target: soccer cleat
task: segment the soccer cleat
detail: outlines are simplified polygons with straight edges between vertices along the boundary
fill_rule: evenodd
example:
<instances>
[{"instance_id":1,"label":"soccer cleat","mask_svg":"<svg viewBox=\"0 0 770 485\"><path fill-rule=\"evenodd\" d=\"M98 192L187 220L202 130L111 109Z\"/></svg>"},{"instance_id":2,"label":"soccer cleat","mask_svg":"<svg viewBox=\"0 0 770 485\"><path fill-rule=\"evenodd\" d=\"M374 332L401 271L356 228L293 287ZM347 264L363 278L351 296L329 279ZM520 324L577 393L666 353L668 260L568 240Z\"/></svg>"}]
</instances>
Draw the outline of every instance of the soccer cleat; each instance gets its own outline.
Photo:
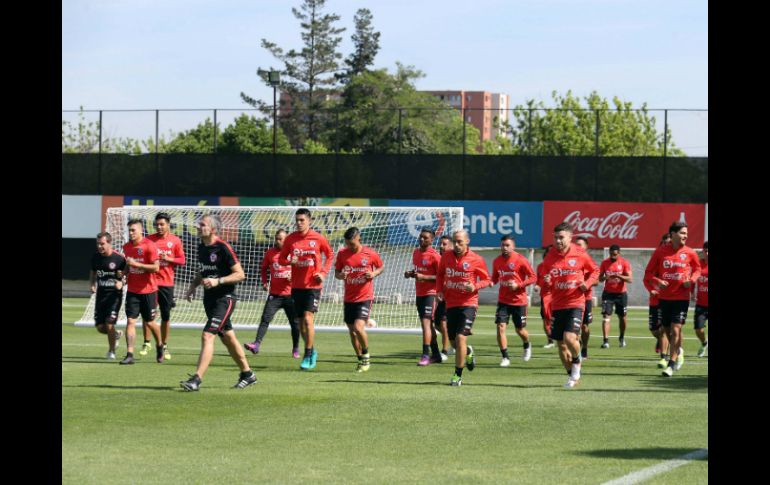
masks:
<instances>
[{"instance_id":1,"label":"soccer cleat","mask_svg":"<svg viewBox=\"0 0 770 485\"><path fill-rule=\"evenodd\" d=\"M624 347L627 345L624 338L619 338L619 347L623 348Z\"/></svg>"},{"instance_id":2,"label":"soccer cleat","mask_svg":"<svg viewBox=\"0 0 770 485\"><path fill-rule=\"evenodd\" d=\"M311 361L310 355L305 355L301 362L300 367L303 370L308 370L310 367L310 359Z\"/></svg>"},{"instance_id":3,"label":"soccer cleat","mask_svg":"<svg viewBox=\"0 0 770 485\"><path fill-rule=\"evenodd\" d=\"M171 353L169 352L167 344L163 344L163 351L164 359L166 360L170 360L171 358Z\"/></svg>"},{"instance_id":4,"label":"soccer cleat","mask_svg":"<svg viewBox=\"0 0 770 485\"><path fill-rule=\"evenodd\" d=\"M116 349L119 347L121 339L124 334L123 331L119 330L116 329L115 342L114 348Z\"/></svg>"},{"instance_id":5,"label":"soccer cleat","mask_svg":"<svg viewBox=\"0 0 770 485\"><path fill-rule=\"evenodd\" d=\"M547 344L543 346L544 349L548 349L556 347L555 346L554 342L548 342Z\"/></svg>"},{"instance_id":6,"label":"soccer cleat","mask_svg":"<svg viewBox=\"0 0 770 485\"><path fill-rule=\"evenodd\" d=\"M249 375L243 372L240 373L238 382L232 388L238 389L242 389L255 384L257 380L256 376L253 371L249 371Z\"/></svg>"},{"instance_id":7,"label":"soccer cleat","mask_svg":"<svg viewBox=\"0 0 770 485\"><path fill-rule=\"evenodd\" d=\"M466 362L466 367L467 367L469 371L473 371L475 367L475 355L474 355L472 346L468 345L467 348Z\"/></svg>"},{"instance_id":8,"label":"soccer cleat","mask_svg":"<svg viewBox=\"0 0 770 485\"><path fill-rule=\"evenodd\" d=\"M509 367L510 365L510 359L508 358L503 357L499 365L501 366L499 367Z\"/></svg>"},{"instance_id":9,"label":"soccer cleat","mask_svg":"<svg viewBox=\"0 0 770 485\"><path fill-rule=\"evenodd\" d=\"M455 355L456 353L455 349L452 347L451 347L447 350L446 354L449 355Z\"/></svg>"},{"instance_id":10,"label":"soccer cleat","mask_svg":"<svg viewBox=\"0 0 770 485\"><path fill-rule=\"evenodd\" d=\"M602 347L599 347L604 349L609 348L609 344L608 342L604 342L601 346Z\"/></svg>"},{"instance_id":11,"label":"soccer cleat","mask_svg":"<svg viewBox=\"0 0 770 485\"><path fill-rule=\"evenodd\" d=\"M112 351L108 351L106 355L106 359L111 360L115 360L116 358L116 356L114 352Z\"/></svg>"},{"instance_id":12,"label":"soccer cleat","mask_svg":"<svg viewBox=\"0 0 770 485\"><path fill-rule=\"evenodd\" d=\"M579 379L574 379L571 375L568 379L568 381L564 384L564 388L570 389L573 388L578 385L579 381Z\"/></svg>"},{"instance_id":13,"label":"soccer cleat","mask_svg":"<svg viewBox=\"0 0 770 485\"><path fill-rule=\"evenodd\" d=\"M669 366L667 366L662 372L662 376L667 377L671 377L673 374L673 368Z\"/></svg>"},{"instance_id":14,"label":"soccer cleat","mask_svg":"<svg viewBox=\"0 0 770 485\"><path fill-rule=\"evenodd\" d=\"M140 351L139 350L139 354L143 356L148 354L151 349L151 344L148 342L144 342L144 343Z\"/></svg>"},{"instance_id":15,"label":"soccer cleat","mask_svg":"<svg viewBox=\"0 0 770 485\"><path fill-rule=\"evenodd\" d=\"M530 360L532 355L531 346L525 349L522 357L525 362L529 361Z\"/></svg>"},{"instance_id":16,"label":"soccer cleat","mask_svg":"<svg viewBox=\"0 0 770 485\"><path fill-rule=\"evenodd\" d=\"M703 357L705 354L708 347L708 342L707 342L701 346L697 354L697 357Z\"/></svg>"},{"instance_id":17,"label":"soccer cleat","mask_svg":"<svg viewBox=\"0 0 770 485\"><path fill-rule=\"evenodd\" d=\"M573 364L571 370L570 377L576 382L580 380L581 376L581 369L582 365L579 363L577 364Z\"/></svg>"},{"instance_id":18,"label":"soccer cleat","mask_svg":"<svg viewBox=\"0 0 770 485\"><path fill-rule=\"evenodd\" d=\"M417 364L419 366L428 366L430 363L430 358L427 354L423 354Z\"/></svg>"},{"instance_id":19,"label":"soccer cleat","mask_svg":"<svg viewBox=\"0 0 770 485\"><path fill-rule=\"evenodd\" d=\"M367 372L370 368L370 358L369 354L364 354L366 355L363 355L361 360L357 369L357 372Z\"/></svg>"},{"instance_id":20,"label":"soccer cleat","mask_svg":"<svg viewBox=\"0 0 770 485\"><path fill-rule=\"evenodd\" d=\"M682 348L680 347L675 367L675 370L680 370L683 365L685 360L684 357L684 353Z\"/></svg>"},{"instance_id":21,"label":"soccer cleat","mask_svg":"<svg viewBox=\"0 0 770 485\"><path fill-rule=\"evenodd\" d=\"M316 366L318 353L314 348L310 357L310 361L308 369L314 369Z\"/></svg>"},{"instance_id":22,"label":"soccer cleat","mask_svg":"<svg viewBox=\"0 0 770 485\"><path fill-rule=\"evenodd\" d=\"M442 360L441 354L437 354L439 355L435 355L431 356L430 361L430 363L443 363L443 358Z\"/></svg>"},{"instance_id":23,"label":"soccer cleat","mask_svg":"<svg viewBox=\"0 0 770 485\"><path fill-rule=\"evenodd\" d=\"M132 365L134 364L134 360L133 356L131 356L127 355L124 359L119 362L120 365Z\"/></svg>"},{"instance_id":24,"label":"soccer cleat","mask_svg":"<svg viewBox=\"0 0 770 485\"><path fill-rule=\"evenodd\" d=\"M156 359L157 363L163 363L164 361L164 350L162 345L160 345L156 347Z\"/></svg>"},{"instance_id":25,"label":"soccer cleat","mask_svg":"<svg viewBox=\"0 0 770 485\"><path fill-rule=\"evenodd\" d=\"M441 362L443 363L447 361L448 361L449 358L447 353L445 352L441 352L443 353L440 353Z\"/></svg>"},{"instance_id":26,"label":"soccer cleat","mask_svg":"<svg viewBox=\"0 0 770 485\"><path fill-rule=\"evenodd\" d=\"M244 343L244 347L248 350L255 354L259 353L261 342L257 341L253 341L255 342L250 342Z\"/></svg>"},{"instance_id":27,"label":"soccer cleat","mask_svg":"<svg viewBox=\"0 0 770 485\"><path fill-rule=\"evenodd\" d=\"M450 382L450 386L461 386L462 384L462 378L456 374L453 374L453 375Z\"/></svg>"},{"instance_id":28,"label":"soccer cleat","mask_svg":"<svg viewBox=\"0 0 770 485\"><path fill-rule=\"evenodd\" d=\"M180 386L186 391L198 391L201 383L201 381L197 374L190 376L189 380L184 381L180 381Z\"/></svg>"},{"instance_id":29,"label":"soccer cleat","mask_svg":"<svg viewBox=\"0 0 770 485\"><path fill-rule=\"evenodd\" d=\"M657 367L661 369L665 368L668 364L668 360L663 358L658 362Z\"/></svg>"},{"instance_id":30,"label":"soccer cleat","mask_svg":"<svg viewBox=\"0 0 770 485\"><path fill-rule=\"evenodd\" d=\"M299 349L295 347L295 348L292 349L292 358L297 359L301 358L300 357Z\"/></svg>"}]
</instances>

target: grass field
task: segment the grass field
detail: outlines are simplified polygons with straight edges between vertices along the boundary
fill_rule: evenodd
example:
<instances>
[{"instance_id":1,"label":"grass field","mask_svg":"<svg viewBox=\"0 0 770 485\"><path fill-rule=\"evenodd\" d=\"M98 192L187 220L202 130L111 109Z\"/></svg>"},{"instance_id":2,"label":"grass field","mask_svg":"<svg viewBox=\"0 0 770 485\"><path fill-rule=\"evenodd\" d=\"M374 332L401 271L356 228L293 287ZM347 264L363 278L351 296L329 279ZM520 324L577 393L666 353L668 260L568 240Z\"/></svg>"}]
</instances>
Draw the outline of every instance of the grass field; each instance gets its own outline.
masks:
<instances>
[{"instance_id":1,"label":"grass field","mask_svg":"<svg viewBox=\"0 0 770 485\"><path fill-rule=\"evenodd\" d=\"M561 388L567 378L555 349L541 349L545 341L537 309L529 310L534 355L528 363L521 360L521 343L511 328L508 334L512 367L500 368L491 307L481 307L471 342L477 352L477 369L463 373L463 387L449 387L452 362L417 368L421 342L417 335L371 334L372 370L361 375L353 372L356 362L346 333L317 333L318 367L310 372L299 371L299 361L291 358L288 331L269 331L259 355L246 354L260 381L246 390L232 390L238 371L221 343L217 343L215 358L198 393L184 393L177 383L194 371L199 350L200 330L173 330L169 346L174 358L161 365L148 356L129 367L105 360L106 337L91 329L71 325L82 314L87 299L62 299L62 483L390 483L602 483L708 446L708 358L694 357L699 346L689 321L685 333L685 366L671 379L661 377L646 323L646 311L630 311L626 348L620 349L613 337L610 349L601 349L601 316L595 313L589 352L580 386L571 390ZM708 456L649 479L646 483L707 484ZM252 330L237 333L241 343L254 337ZM611 335L617 336L617 317L613 317ZM118 350L119 359L125 354L125 340Z\"/></svg>"}]
</instances>

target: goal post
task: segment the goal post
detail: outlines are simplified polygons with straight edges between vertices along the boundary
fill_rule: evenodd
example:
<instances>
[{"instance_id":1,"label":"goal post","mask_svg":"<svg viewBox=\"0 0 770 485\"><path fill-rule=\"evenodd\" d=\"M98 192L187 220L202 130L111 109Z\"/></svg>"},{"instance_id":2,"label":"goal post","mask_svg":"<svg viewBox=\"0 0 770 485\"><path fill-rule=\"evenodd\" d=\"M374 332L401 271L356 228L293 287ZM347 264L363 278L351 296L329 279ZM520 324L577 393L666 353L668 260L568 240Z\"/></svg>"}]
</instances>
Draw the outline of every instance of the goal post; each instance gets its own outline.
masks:
<instances>
[{"instance_id":1,"label":"goal post","mask_svg":"<svg viewBox=\"0 0 770 485\"><path fill-rule=\"evenodd\" d=\"M294 215L299 206L124 206L108 209L105 229L113 238L113 248L120 253L127 238L127 220L139 219L144 222L145 235L152 234L155 215L163 211L171 216L170 231L181 239L184 248L187 264L175 268L175 305L171 314L171 326L178 328L202 328L206 321L202 300L203 288L199 287L191 303L184 299L185 292L198 271L197 248L200 241L196 224L204 214L217 215L222 222L220 237L231 244L246 274L246 279L236 286L237 304L233 318L233 328L257 329L268 294L262 288L259 270L265 252L271 247L277 229L284 229L290 233L294 231ZM384 264L384 272L374 280L374 299L371 316L377 326L369 331L400 332L421 331L415 305L415 280L404 278L404 271L412 269L412 254L418 243L419 231L426 226L437 232L433 247L438 248L440 236L463 228L463 207L359 207L309 206L312 216L311 228L327 238L335 254L344 246L344 232L353 225L361 230L361 242L379 252ZM347 330L343 320L343 282L333 278L333 267L324 282L315 324L319 330ZM95 297L92 296L81 318L74 324L80 326L93 325ZM284 313L279 311L271 324L271 328L289 328ZM126 321L124 305L120 312L118 324L123 326Z\"/></svg>"}]
</instances>

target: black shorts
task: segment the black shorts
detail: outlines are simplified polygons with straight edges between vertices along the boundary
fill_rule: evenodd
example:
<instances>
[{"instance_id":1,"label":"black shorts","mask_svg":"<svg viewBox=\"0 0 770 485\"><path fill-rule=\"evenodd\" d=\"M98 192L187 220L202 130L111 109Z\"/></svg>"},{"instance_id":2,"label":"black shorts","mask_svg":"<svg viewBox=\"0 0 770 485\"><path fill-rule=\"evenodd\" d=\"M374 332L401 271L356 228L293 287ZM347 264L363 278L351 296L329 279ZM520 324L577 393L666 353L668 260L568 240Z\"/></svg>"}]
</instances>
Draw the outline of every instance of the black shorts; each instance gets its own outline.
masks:
<instances>
[{"instance_id":1,"label":"black shorts","mask_svg":"<svg viewBox=\"0 0 770 485\"><path fill-rule=\"evenodd\" d=\"M276 313L282 308L291 326L295 325L296 316L293 299L290 295L276 295L270 294L263 309L260 324L270 324L272 321Z\"/></svg>"},{"instance_id":2,"label":"black shorts","mask_svg":"<svg viewBox=\"0 0 770 485\"><path fill-rule=\"evenodd\" d=\"M136 319L141 314L143 322L147 322L154 321L156 316L157 300L157 293L155 292L144 294L140 294L129 292L127 292L126 296L125 311L128 318Z\"/></svg>"},{"instance_id":3,"label":"black shorts","mask_svg":"<svg viewBox=\"0 0 770 485\"><path fill-rule=\"evenodd\" d=\"M694 320L694 329L701 329L705 328L708 317L708 307L696 305L695 309Z\"/></svg>"},{"instance_id":4,"label":"black shorts","mask_svg":"<svg viewBox=\"0 0 770 485\"><path fill-rule=\"evenodd\" d=\"M662 325L667 328L671 327L672 324L685 324L689 306L689 300L663 300L662 298L659 302L660 312L661 310Z\"/></svg>"},{"instance_id":5,"label":"black shorts","mask_svg":"<svg viewBox=\"0 0 770 485\"><path fill-rule=\"evenodd\" d=\"M176 305L174 297L174 286L158 286L158 306L160 310L161 320L166 321L170 320L170 315L171 309L175 307Z\"/></svg>"},{"instance_id":6,"label":"black shorts","mask_svg":"<svg viewBox=\"0 0 770 485\"><path fill-rule=\"evenodd\" d=\"M583 320L583 308L568 308L566 309L556 310L552 311L552 317L553 317L551 333L551 338L559 341L563 340L565 332L571 332L577 334L579 337L581 330L581 324Z\"/></svg>"},{"instance_id":7,"label":"black shorts","mask_svg":"<svg viewBox=\"0 0 770 485\"><path fill-rule=\"evenodd\" d=\"M291 294L294 304L294 308L296 313L301 316L306 312L316 313L318 310L321 289L292 289Z\"/></svg>"},{"instance_id":8,"label":"black shorts","mask_svg":"<svg viewBox=\"0 0 770 485\"><path fill-rule=\"evenodd\" d=\"M582 318L582 323L586 325L590 325L593 320L592 307L593 309L593 299L589 299L585 301L584 311Z\"/></svg>"},{"instance_id":9,"label":"black shorts","mask_svg":"<svg viewBox=\"0 0 770 485\"><path fill-rule=\"evenodd\" d=\"M228 294L217 297L206 297L205 292L203 302L207 318L207 322L203 331L222 336L226 332L232 330L231 319L233 311L236 305L236 299L234 295Z\"/></svg>"},{"instance_id":10,"label":"black shorts","mask_svg":"<svg viewBox=\"0 0 770 485\"><path fill-rule=\"evenodd\" d=\"M659 304L658 306L649 306L649 316L648 327L650 331L657 331L661 326L661 321L662 317L661 312Z\"/></svg>"},{"instance_id":11,"label":"black shorts","mask_svg":"<svg viewBox=\"0 0 770 485\"><path fill-rule=\"evenodd\" d=\"M94 315L95 325L108 324L115 324L117 320L119 311L122 304L123 291L112 291L101 295L97 292Z\"/></svg>"},{"instance_id":12,"label":"black shorts","mask_svg":"<svg viewBox=\"0 0 770 485\"><path fill-rule=\"evenodd\" d=\"M508 324L510 317L516 329L521 329L526 327L527 311L527 306L525 305L517 306L519 305L510 305L498 302L498 303L495 315L495 324Z\"/></svg>"},{"instance_id":13,"label":"black shorts","mask_svg":"<svg viewBox=\"0 0 770 485\"><path fill-rule=\"evenodd\" d=\"M453 341L458 334L468 335L472 335L472 327L476 317L477 307L467 306L462 307L454 307L446 309L447 327L448 338Z\"/></svg>"},{"instance_id":14,"label":"black shorts","mask_svg":"<svg viewBox=\"0 0 770 485\"><path fill-rule=\"evenodd\" d=\"M434 311L436 298L435 295L427 295L425 296L416 296L416 304L418 315L420 319L434 319Z\"/></svg>"},{"instance_id":15,"label":"black shorts","mask_svg":"<svg viewBox=\"0 0 770 485\"><path fill-rule=\"evenodd\" d=\"M367 301L355 302L344 302L344 322L349 325L354 324L356 320L362 320L366 323L368 321L372 304L372 300L365 300Z\"/></svg>"},{"instance_id":16,"label":"black shorts","mask_svg":"<svg viewBox=\"0 0 770 485\"><path fill-rule=\"evenodd\" d=\"M434 326L437 328L441 328L441 324L442 320L446 319L446 301L437 301L435 309L433 316Z\"/></svg>"},{"instance_id":17,"label":"black shorts","mask_svg":"<svg viewBox=\"0 0 770 485\"><path fill-rule=\"evenodd\" d=\"M614 305L615 314L620 317L627 315L627 292L619 293L614 293L602 292L602 316L611 316Z\"/></svg>"}]
</instances>

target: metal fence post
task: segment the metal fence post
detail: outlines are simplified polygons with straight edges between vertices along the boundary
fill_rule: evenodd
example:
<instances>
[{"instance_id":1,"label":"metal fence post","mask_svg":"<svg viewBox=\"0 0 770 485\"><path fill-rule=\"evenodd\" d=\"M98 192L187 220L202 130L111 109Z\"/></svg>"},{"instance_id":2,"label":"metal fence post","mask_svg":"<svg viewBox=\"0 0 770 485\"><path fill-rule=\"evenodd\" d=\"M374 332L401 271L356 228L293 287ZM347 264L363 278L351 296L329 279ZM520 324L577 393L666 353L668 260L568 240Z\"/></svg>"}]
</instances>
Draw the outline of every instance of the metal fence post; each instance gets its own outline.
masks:
<instances>
[{"instance_id":1,"label":"metal fence post","mask_svg":"<svg viewBox=\"0 0 770 485\"><path fill-rule=\"evenodd\" d=\"M99 193L104 193L101 186L102 180L102 131L103 111L99 109L99 140L98 163L97 186Z\"/></svg>"},{"instance_id":2,"label":"metal fence post","mask_svg":"<svg viewBox=\"0 0 770 485\"><path fill-rule=\"evenodd\" d=\"M662 198L662 202L666 202L667 198L667 187L666 189L667 181L667 147L668 137L667 114L668 110L666 108L664 111L664 136L663 159L663 177Z\"/></svg>"},{"instance_id":3,"label":"metal fence post","mask_svg":"<svg viewBox=\"0 0 770 485\"><path fill-rule=\"evenodd\" d=\"M532 121L532 112L533 112L532 108L528 108L528 129L527 138L528 136L527 143L527 154L529 155L533 154L531 152L532 134L533 130Z\"/></svg>"},{"instance_id":4,"label":"metal fence post","mask_svg":"<svg viewBox=\"0 0 770 485\"><path fill-rule=\"evenodd\" d=\"M214 136L214 146L213 148L214 154L217 154L218 147L217 132L218 132L217 127L217 109L213 109Z\"/></svg>"},{"instance_id":5,"label":"metal fence post","mask_svg":"<svg viewBox=\"0 0 770 485\"><path fill-rule=\"evenodd\" d=\"M401 155L402 137L402 108L398 108L398 136L397 141L398 149L397 151L399 155Z\"/></svg>"},{"instance_id":6,"label":"metal fence post","mask_svg":"<svg viewBox=\"0 0 770 485\"><path fill-rule=\"evenodd\" d=\"M599 110L595 110L595 156L598 157L600 156L599 143L600 117L599 114Z\"/></svg>"}]
</instances>

